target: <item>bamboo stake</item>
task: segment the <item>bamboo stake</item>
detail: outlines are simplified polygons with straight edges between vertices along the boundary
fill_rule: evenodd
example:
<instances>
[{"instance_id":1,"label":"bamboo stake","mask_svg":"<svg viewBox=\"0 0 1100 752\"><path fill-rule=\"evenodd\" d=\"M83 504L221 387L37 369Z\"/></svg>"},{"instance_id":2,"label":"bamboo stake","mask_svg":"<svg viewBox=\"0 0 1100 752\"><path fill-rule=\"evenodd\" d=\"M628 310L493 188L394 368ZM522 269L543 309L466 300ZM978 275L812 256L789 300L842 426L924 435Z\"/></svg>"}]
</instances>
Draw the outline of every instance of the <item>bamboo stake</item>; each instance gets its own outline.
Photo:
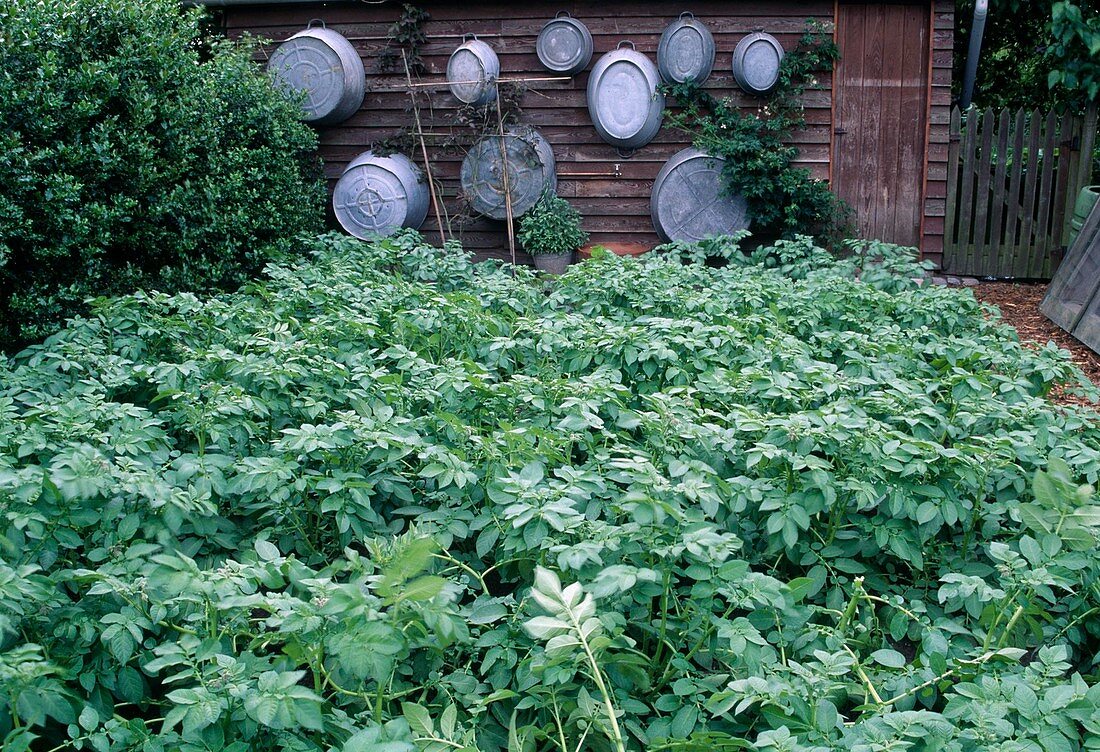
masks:
<instances>
[{"instance_id":1,"label":"bamboo stake","mask_svg":"<svg viewBox=\"0 0 1100 752\"><path fill-rule=\"evenodd\" d=\"M419 114L419 108L415 100L415 92L410 89L409 94L411 99L415 125L422 152L431 200L436 217L440 235L441 246L445 246L447 239L436 193L433 176ZM408 64L406 52L402 48L402 58L408 83L411 89L412 85L411 72Z\"/></svg>"},{"instance_id":2,"label":"bamboo stake","mask_svg":"<svg viewBox=\"0 0 1100 752\"><path fill-rule=\"evenodd\" d=\"M499 78L492 80L496 83L517 83L540 82L568 81L573 80L569 77L556 76L558 77L527 77ZM451 82L449 81L429 82L424 82L409 85L415 88L445 88L455 85L469 85L489 82L484 79L477 80Z\"/></svg>"},{"instance_id":3,"label":"bamboo stake","mask_svg":"<svg viewBox=\"0 0 1100 752\"><path fill-rule=\"evenodd\" d=\"M513 222L513 212L511 198L511 189L505 135L503 125L503 118L499 86L496 90L496 108L498 120L498 128L505 201L507 234L512 265L514 275L514 268L517 264L515 238Z\"/></svg>"}]
</instances>

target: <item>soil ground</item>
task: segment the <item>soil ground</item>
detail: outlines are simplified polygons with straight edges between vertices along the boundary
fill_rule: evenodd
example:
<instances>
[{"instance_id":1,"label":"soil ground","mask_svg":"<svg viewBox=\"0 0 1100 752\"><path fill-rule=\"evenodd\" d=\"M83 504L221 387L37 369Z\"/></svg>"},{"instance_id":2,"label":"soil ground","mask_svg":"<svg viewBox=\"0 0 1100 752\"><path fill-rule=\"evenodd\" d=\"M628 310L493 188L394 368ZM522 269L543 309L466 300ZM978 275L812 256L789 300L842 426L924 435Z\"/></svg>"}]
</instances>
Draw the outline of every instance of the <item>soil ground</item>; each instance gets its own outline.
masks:
<instances>
[{"instance_id":1,"label":"soil ground","mask_svg":"<svg viewBox=\"0 0 1100 752\"><path fill-rule=\"evenodd\" d=\"M1094 352L1045 317L1039 310L1039 306L1046 292L1047 284L1024 284L997 282L989 282L971 288L978 299L997 306L1001 311L1004 322L1016 328L1022 341L1042 345L1050 341L1069 352L1074 362L1095 385L1100 386L1100 355ZM1051 396L1052 401L1062 404L1091 405L1098 407L1087 400L1058 389Z\"/></svg>"}]
</instances>

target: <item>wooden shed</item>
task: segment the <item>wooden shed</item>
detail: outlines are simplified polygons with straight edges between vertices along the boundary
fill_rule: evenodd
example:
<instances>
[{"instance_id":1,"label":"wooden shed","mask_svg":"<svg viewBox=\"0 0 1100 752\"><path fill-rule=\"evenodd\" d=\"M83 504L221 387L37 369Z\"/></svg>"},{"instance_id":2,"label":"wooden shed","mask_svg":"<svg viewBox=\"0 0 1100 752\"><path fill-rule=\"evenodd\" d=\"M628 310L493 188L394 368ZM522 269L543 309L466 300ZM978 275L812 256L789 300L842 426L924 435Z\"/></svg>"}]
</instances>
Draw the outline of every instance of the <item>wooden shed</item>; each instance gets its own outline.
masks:
<instances>
[{"instance_id":1,"label":"wooden shed","mask_svg":"<svg viewBox=\"0 0 1100 752\"><path fill-rule=\"evenodd\" d=\"M690 3L634 0L582 0L511 2L499 0L420 0L414 3L430 14L426 34L420 103L425 111L428 148L450 212L459 215L461 149L443 149L432 140L447 141L460 103L442 86L449 56L470 32L497 51L503 77L532 79L551 76L536 55L536 39L543 25L563 10L585 23L592 33L596 59L627 39L652 59L664 28L688 10L711 29L718 55L706 88L717 97L729 96L747 109L763 103L740 92L732 73L732 54L740 38L760 29L776 37L786 49L794 49L810 20L833 32L842 56L832 72L805 94L807 127L793 138L803 164L853 206L859 235L920 247L925 257L939 264L942 258L946 190L953 20L953 1L861 2L854 0L698 0ZM650 192L664 161L691 142L688 135L665 127L650 144L626 158L596 135L586 105L586 87L591 66L567 81L531 81L523 97L521 121L537 128L552 145L557 164L558 191L580 210L594 242L659 242L650 219ZM363 59L368 81L362 109L341 125L320 127L321 154L331 186L351 159L410 125L413 119L404 70L381 72L378 58L388 44L389 29L402 12L401 2L300 2L256 3L252 0L206 0L219 9L225 32L232 38L248 33L270 40L264 54L317 18L350 40ZM505 257L508 249L502 222L480 218L455 229L466 248L485 256ZM431 213L422 228L430 238L436 231ZM408 153L419 164L421 154Z\"/></svg>"}]
</instances>

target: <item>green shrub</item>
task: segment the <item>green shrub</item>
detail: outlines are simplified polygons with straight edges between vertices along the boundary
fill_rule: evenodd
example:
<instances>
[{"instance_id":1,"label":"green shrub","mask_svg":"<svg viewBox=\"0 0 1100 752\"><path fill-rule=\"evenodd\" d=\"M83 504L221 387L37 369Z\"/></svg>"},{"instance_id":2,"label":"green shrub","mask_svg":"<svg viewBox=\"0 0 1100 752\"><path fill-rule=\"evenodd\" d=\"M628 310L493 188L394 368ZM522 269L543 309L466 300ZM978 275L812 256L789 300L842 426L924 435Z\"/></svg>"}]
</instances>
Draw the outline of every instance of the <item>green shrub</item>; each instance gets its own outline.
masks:
<instances>
[{"instance_id":1,"label":"green shrub","mask_svg":"<svg viewBox=\"0 0 1100 752\"><path fill-rule=\"evenodd\" d=\"M169 291L235 286L258 271L272 257L289 248L287 238L322 222L323 188L317 168L315 135L299 121L297 107L274 92L245 47L202 38L200 12L182 12L171 0L4 0L0 5L0 346L8 349L45 335L89 297L151 287Z\"/></svg>"},{"instance_id":2,"label":"green shrub","mask_svg":"<svg viewBox=\"0 0 1100 752\"><path fill-rule=\"evenodd\" d=\"M1055 347L1026 348L966 291L919 285L920 270L894 246L862 242L837 261L802 237L717 269L656 253L636 260L605 255L571 268L548 292L532 271L471 264L459 251L441 253L408 232L374 244L332 237L317 243L313 262L273 268L270 280L223 296L142 294L111 301L0 369L0 746L8 750L387 752L824 750L947 752L1089 749L1100 730L1100 509L1082 483L1100 480L1100 428L1093 413L1053 408L1041 395L1077 373Z\"/></svg>"},{"instance_id":3,"label":"green shrub","mask_svg":"<svg viewBox=\"0 0 1100 752\"><path fill-rule=\"evenodd\" d=\"M589 236L581 227L581 216L577 210L564 199L547 190L534 206L520 218L517 236L522 247L532 255L556 255L570 253L581 247L587 240Z\"/></svg>"}]
</instances>

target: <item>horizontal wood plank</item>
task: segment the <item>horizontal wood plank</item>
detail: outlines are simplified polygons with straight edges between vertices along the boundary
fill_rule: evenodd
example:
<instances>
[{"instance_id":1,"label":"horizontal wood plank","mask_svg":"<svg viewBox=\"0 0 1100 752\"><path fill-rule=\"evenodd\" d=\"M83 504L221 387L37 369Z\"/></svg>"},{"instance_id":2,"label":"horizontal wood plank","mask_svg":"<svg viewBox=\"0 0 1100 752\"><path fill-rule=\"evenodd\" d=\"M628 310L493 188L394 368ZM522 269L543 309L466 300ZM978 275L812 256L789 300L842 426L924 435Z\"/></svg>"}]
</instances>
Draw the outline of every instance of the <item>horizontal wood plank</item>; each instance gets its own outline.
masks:
<instances>
[{"instance_id":1,"label":"horizontal wood plank","mask_svg":"<svg viewBox=\"0 0 1100 752\"><path fill-rule=\"evenodd\" d=\"M445 84L446 61L466 33L475 33L498 52L504 78L540 78L552 75L539 62L534 50L538 32L560 9L585 22L593 34L594 60L627 38L653 60L661 33L682 8L633 0L572 0L554 5L493 0L472 0L462 3L427 0L419 4L432 15L425 27L429 40L422 50L427 70L419 81L438 85L420 88L416 98L426 130L425 141L449 214L460 214L458 176L463 154L472 142L471 130L455 124L458 106ZM559 191L582 211L585 226L597 243L624 237L657 243L650 219L649 197L656 174L669 156L691 144L688 135L665 126L651 144L627 158L599 139L588 115L586 89L590 67L569 81L531 81L521 100L521 121L537 128L552 145L557 165ZM383 140L394 137L413 124L412 109L404 76L379 71L378 57L387 46L387 31L400 14L400 5L334 2L230 7L221 11L225 30L232 39L247 33L272 40L258 49L257 58L262 63L278 43L304 28L314 18L322 18L328 27L346 36L365 61L368 89L362 109L345 123L320 130L321 154L331 188L350 160ZM713 0L697 0L690 9L714 34L717 51L714 71L705 89L750 113L766 102L740 92L732 76L732 51L740 39L759 28L776 36L786 49L794 49L809 19L831 32L834 24L834 0L764 0L750 4ZM952 12L944 0L935 0L932 68L939 87L933 87L926 210L937 211L935 201L944 195L946 147L947 108L938 102L951 94L935 91L949 84L938 71L950 71ZM814 86L803 95L807 125L789 138L799 152L796 164L821 181L829 178L833 133L833 71L821 71ZM458 236L480 255L502 258L508 255L503 224L479 218L464 227ZM435 227L434 215L424 225L425 231ZM419 147L411 157L422 163Z\"/></svg>"}]
</instances>

